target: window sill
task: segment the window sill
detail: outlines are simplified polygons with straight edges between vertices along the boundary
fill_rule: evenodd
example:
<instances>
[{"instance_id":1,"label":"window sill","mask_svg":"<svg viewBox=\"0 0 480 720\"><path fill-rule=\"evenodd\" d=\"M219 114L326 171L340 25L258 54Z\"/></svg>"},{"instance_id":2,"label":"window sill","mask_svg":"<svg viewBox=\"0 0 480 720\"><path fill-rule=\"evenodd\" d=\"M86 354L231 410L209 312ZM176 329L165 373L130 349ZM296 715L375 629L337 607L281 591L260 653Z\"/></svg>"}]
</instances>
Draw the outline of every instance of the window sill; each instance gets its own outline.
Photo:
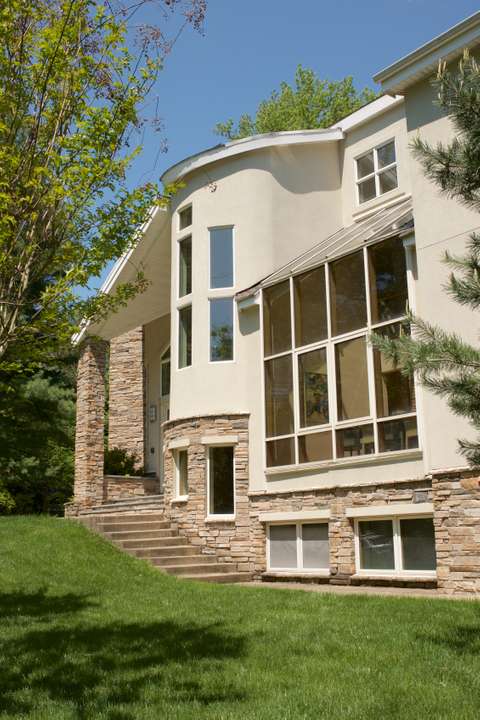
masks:
<instances>
[{"instance_id":1,"label":"window sill","mask_svg":"<svg viewBox=\"0 0 480 720\"><path fill-rule=\"evenodd\" d=\"M279 579L285 578L290 580L303 579L326 578L330 577L330 569L306 570L300 570L296 569L286 570L269 569L262 573L262 578L266 579L272 577Z\"/></svg>"},{"instance_id":2,"label":"window sill","mask_svg":"<svg viewBox=\"0 0 480 720\"><path fill-rule=\"evenodd\" d=\"M412 460L421 459L423 454L421 449L415 449L411 450L404 450L385 453L360 456L353 458L343 458L321 462L269 467L265 469L266 477L290 473L298 474L310 471L321 470L325 471L348 467L353 467L365 465L387 464L396 460Z\"/></svg>"},{"instance_id":3,"label":"window sill","mask_svg":"<svg viewBox=\"0 0 480 720\"><path fill-rule=\"evenodd\" d=\"M404 572L399 573L395 572L390 573L386 572L381 573L377 573L369 571L359 571L351 576L352 580L378 581L407 582L420 582L418 583L429 581L434 583L437 579L437 571L412 573L410 574Z\"/></svg>"},{"instance_id":4,"label":"window sill","mask_svg":"<svg viewBox=\"0 0 480 720\"><path fill-rule=\"evenodd\" d=\"M381 208L388 207L408 198L410 194L398 188L395 189L383 194L368 201L359 206L352 212L352 216L355 222L359 222L367 219L370 214L372 214Z\"/></svg>"},{"instance_id":5,"label":"window sill","mask_svg":"<svg viewBox=\"0 0 480 720\"><path fill-rule=\"evenodd\" d=\"M174 498L171 500L171 504L180 504L185 503L188 501L189 497L188 495L186 496L181 496Z\"/></svg>"},{"instance_id":6,"label":"window sill","mask_svg":"<svg viewBox=\"0 0 480 720\"><path fill-rule=\"evenodd\" d=\"M205 522L210 524L215 523L235 523L235 515L208 515L205 520Z\"/></svg>"}]
</instances>

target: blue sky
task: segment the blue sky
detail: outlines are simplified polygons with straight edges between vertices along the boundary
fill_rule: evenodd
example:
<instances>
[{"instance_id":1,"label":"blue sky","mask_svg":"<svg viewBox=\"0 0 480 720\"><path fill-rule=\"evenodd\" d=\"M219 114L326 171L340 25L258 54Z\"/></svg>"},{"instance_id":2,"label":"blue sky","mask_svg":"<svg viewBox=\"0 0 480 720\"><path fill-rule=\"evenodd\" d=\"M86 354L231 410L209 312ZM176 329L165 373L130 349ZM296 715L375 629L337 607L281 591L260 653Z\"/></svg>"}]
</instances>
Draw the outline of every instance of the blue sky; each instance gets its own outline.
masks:
<instances>
[{"instance_id":1,"label":"blue sky","mask_svg":"<svg viewBox=\"0 0 480 720\"><path fill-rule=\"evenodd\" d=\"M230 117L237 119L242 112L254 113L259 102L284 80L291 82L298 64L313 68L320 77L335 80L351 74L357 87L373 86L373 74L478 10L480 5L472 0L320 0L209 0L203 37L188 29L183 33L167 60L151 98L152 108L157 104L165 125L164 134L168 144L168 152L159 154L159 136L146 132L143 152L130 171L129 181L133 186L148 179L156 180L165 169L184 157L222 141L213 131L215 124ZM152 4L149 20L154 20Z\"/></svg>"}]
</instances>

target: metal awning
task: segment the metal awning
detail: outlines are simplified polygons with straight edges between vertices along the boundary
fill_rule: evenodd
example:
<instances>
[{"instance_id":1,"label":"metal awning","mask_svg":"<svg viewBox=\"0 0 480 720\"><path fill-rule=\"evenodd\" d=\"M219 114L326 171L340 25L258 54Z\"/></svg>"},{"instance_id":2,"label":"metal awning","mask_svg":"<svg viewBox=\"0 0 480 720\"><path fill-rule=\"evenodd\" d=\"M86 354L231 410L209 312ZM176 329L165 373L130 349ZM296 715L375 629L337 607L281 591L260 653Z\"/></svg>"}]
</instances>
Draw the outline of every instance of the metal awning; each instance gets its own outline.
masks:
<instances>
[{"instance_id":1,"label":"metal awning","mask_svg":"<svg viewBox=\"0 0 480 720\"><path fill-rule=\"evenodd\" d=\"M277 283L318 266L329 260L346 255L368 244L413 231L413 219L412 202L409 197L392 206L381 209L371 215L365 220L341 229L266 277L254 285L237 293L236 297L239 301L247 299L253 295L260 289Z\"/></svg>"}]
</instances>

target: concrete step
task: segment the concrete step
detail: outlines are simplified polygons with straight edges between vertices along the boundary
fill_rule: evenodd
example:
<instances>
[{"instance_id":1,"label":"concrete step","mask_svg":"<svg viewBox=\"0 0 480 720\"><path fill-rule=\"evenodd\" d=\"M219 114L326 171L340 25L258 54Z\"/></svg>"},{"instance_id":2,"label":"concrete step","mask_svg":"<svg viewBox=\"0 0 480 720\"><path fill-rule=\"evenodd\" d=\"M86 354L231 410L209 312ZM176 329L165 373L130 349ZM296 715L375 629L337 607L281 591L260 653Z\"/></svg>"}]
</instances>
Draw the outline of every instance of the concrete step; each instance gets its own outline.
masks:
<instances>
[{"instance_id":1,"label":"concrete step","mask_svg":"<svg viewBox=\"0 0 480 720\"><path fill-rule=\"evenodd\" d=\"M173 536L171 535L167 537L146 539L146 540L139 539L135 540L115 540L114 542L124 549L141 549L156 548L166 546L180 545L185 544L185 539L178 536Z\"/></svg>"},{"instance_id":2,"label":"concrete step","mask_svg":"<svg viewBox=\"0 0 480 720\"><path fill-rule=\"evenodd\" d=\"M185 579L215 583L232 583L249 582L253 576L248 572L242 572L218 573L210 572L212 573L198 574L192 574L180 575L181 579Z\"/></svg>"},{"instance_id":3,"label":"concrete step","mask_svg":"<svg viewBox=\"0 0 480 720\"><path fill-rule=\"evenodd\" d=\"M215 573L215 574L236 572L236 568L230 564L226 563L204 563L201 558L193 557L192 559L194 562L188 565L181 565L177 564L163 565L161 569L169 574L181 576L186 575L202 575Z\"/></svg>"},{"instance_id":4,"label":"concrete step","mask_svg":"<svg viewBox=\"0 0 480 720\"><path fill-rule=\"evenodd\" d=\"M217 558L213 556L203 555L199 553L182 555L180 554L175 554L163 556L155 556L147 558L152 564L159 567L168 566L190 565L198 563L212 565L217 564Z\"/></svg>"},{"instance_id":5,"label":"concrete step","mask_svg":"<svg viewBox=\"0 0 480 720\"><path fill-rule=\"evenodd\" d=\"M148 559L158 559L169 558L173 556L197 556L199 553L196 547L189 545L174 545L170 546L166 546L149 548L128 549L129 554L133 554L137 557L140 557Z\"/></svg>"},{"instance_id":6,"label":"concrete step","mask_svg":"<svg viewBox=\"0 0 480 720\"><path fill-rule=\"evenodd\" d=\"M172 531L171 526L163 529L147 530L110 531L108 532L103 531L103 534L113 540L142 540L157 539L160 541L165 537L171 537L177 535Z\"/></svg>"},{"instance_id":7,"label":"concrete step","mask_svg":"<svg viewBox=\"0 0 480 720\"><path fill-rule=\"evenodd\" d=\"M136 522L132 520L126 520L124 515L123 517L109 519L104 522L98 522L97 527L100 532L116 532L161 530L167 529L171 529L171 523L166 520L140 520Z\"/></svg>"}]
</instances>

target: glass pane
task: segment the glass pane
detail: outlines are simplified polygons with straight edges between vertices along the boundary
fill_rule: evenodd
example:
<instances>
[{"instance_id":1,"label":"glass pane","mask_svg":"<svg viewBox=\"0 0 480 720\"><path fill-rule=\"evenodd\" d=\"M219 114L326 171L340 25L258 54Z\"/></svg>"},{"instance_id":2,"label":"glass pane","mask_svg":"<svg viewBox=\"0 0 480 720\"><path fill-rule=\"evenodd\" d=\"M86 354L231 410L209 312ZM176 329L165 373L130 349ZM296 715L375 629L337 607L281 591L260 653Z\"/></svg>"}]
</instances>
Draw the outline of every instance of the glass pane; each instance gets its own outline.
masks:
<instances>
[{"instance_id":1,"label":"glass pane","mask_svg":"<svg viewBox=\"0 0 480 720\"><path fill-rule=\"evenodd\" d=\"M398 186L397 173L396 166L382 172L378 177L379 178L380 194L383 194L389 191L394 189Z\"/></svg>"},{"instance_id":2,"label":"glass pane","mask_svg":"<svg viewBox=\"0 0 480 720\"><path fill-rule=\"evenodd\" d=\"M392 238L372 246L368 249L369 267L369 276L372 322L375 323L385 321L405 314L408 298L405 253L401 240L397 238Z\"/></svg>"},{"instance_id":3,"label":"glass pane","mask_svg":"<svg viewBox=\"0 0 480 720\"><path fill-rule=\"evenodd\" d=\"M306 524L302 525L302 537L303 567L306 569L329 569L329 550L328 527L327 523L321 524Z\"/></svg>"},{"instance_id":4,"label":"glass pane","mask_svg":"<svg viewBox=\"0 0 480 720\"><path fill-rule=\"evenodd\" d=\"M192 349L192 310L191 306L189 306L179 310L179 369L191 365Z\"/></svg>"},{"instance_id":5,"label":"glass pane","mask_svg":"<svg viewBox=\"0 0 480 720\"><path fill-rule=\"evenodd\" d=\"M296 525L271 525L269 529L270 559L270 568L297 568L297 550Z\"/></svg>"},{"instance_id":6,"label":"glass pane","mask_svg":"<svg viewBox=\"0 0 480 720\"><path fill-rule=\"evenodd\" d=\"M359 202L360 204L368 201L376 197L376 189L375 178L371 177L370 179L358 183Z\"/></svg>"},{"instance_id":7,"label":"glass pane","mask_svg":"<svg viewBox=\"0 0 480 720\"><path fill-rule=\"evenodd\" d=\"M395 146L394 141L392 141L378 148L377 149L377 155L378 167L382 168L395 162L396 161L395 150Z\"/></svg>"},{"instance_id":8,"label":"glass pane","mask_svg":"<svg viewBox=\"0 0 480 720\"><path fill-rule=\"evenodd\" d=\"M179 266L179 298L191 293L192 289L191 281L192 279L192 241L191 236L183 240L179 243L180 247Z\"/></svg>"},{"instance_id":9,"label":"glass pane","mask_svg":"<svg viewBox=\"0 0 480 720\"><path fill-rule=\"evenodd\" d=\"M359 523L360 555L360 565L361 569L382 570L395 570L394 557L393 534L392 522L389 519L384 521L363 521Z\"/></svg>"},{"instance_id":10,"label":"glass pane","mask_svg":"<svg viewBox=\"0 0 480 720\"><path fill-rule=\"evenodd\" d=\"M299 455L299 463L318 462L332 459L333 455L332 450L332 435L330 431L327 432L310 434L306 435L302 435L298 437Z\"/></svg>"},{"instance_id":11,"label":"glass pane","mask_svg":"<svg viewBox=\"0 0 480 720\"><path fill-rule=\"evenodd\" d=\"M371 454L375 452L373 425L366 425L357 427L344 429L337 431L336 435L337 445L337 458L348 457Z\"/></svg>"},{"instance_id":12,"label":"glass pane","mask_svg":"<svg viewBox=\"0 0 480 720\"><path fill-rule=\"evenodd\" d=\"M369 401L366 344L365 336L336 344L335 349L336 366L337 410L339 420L346 420L361 417L369 416Z\"/></svg>"},{"instance_id":13,"label":"glass pane","mask_svg":"<svg viewBox=\"0 0 480 720\"><path fill-rule=\"evenodd\" d=\"M232 446L210 447L210 514L217 514L228 515L234 513L234 471L233 467L234 453L234 449Z\"/></svg>"},{"instance_id":14,"label":"glass pane","mask_svg":"<svg viewBox=\"0 0 480 720\"><path fill-rule=\"evenodd\" d=\"M298 356L299 380L300 426L306 427L324 424L329 422L328 390L326 349L322 348Z\"/></svg>"},{"instance_id":15,"label":"glass pane","mask_svg":"<svg viewBox=\"0 0 480 720\"><path fill-rule=\"evenodd\" d=\"M161 367L161 396L164 397L170 394L170 360L162 362Z\"/></svg>"},{"instance_id":16,"label":"glass pane","mask_svg":"<svg viewBox=\"0 0 480 720\"><path fill-rule=\"evenodd\" d=\"M374 172L374 163L373 150L367 154L361 157L356 160L357 166L357 178L360 179Z\"/></svg>"},{"instance_id":17,"label":"glass pane","mask_svg":"<svg viewBox=\"0 0 480 720\"><path fill-rule=\"evenodd\" d=\"M330 264L331 306L332 334L337 335L349 332L366 326L367 322L364 263L362 250L340 259Z\"/></svg>"},{"instance_id":18,"label":"glass pane","mask_svg":"<svg viewBox=\"0 0 480 720\"><path fill-rule=\"evenodd\" d=\"M288 280L263 290L264 351L265 355L273 355L291 349L292 345L291 332L290 295L289 281Z\"/></svg>"},{"instance_id":19,"label":"glass pane","mask_svg":"<svg viewBox=\"0 0 480 720\"><path fill-rule=\"evenodd\" d=\"M403 569L408 570L435 570L436 564L435 542L433 521L430 517L420 519L404 519L400 520L402 549Z\"/></svg>"},{"instance_id":20,"label":"glass pane","mask_svg":"<svg viewBox=\"0 0 480 720\"><path fill-rule=\"evenodd\" d=\"M178 492L179 496L184 496L188 495L188 450L179 450L178 453Z\"/></svg>"},{"instance_id":21,"label":"glass pane","mask_svg":"<svg viewBox=\"0 0 480 720\"><path fill-rule=\"evenodd\" d=\"M398 420L378 423L379 451L384 452L418 448L418 440L417 423L416 418L410 418L408 419Z\"/></svg>"},{"instance_id":22,"label":"glass pane","mask_svg":"<svg viewBox=\"0 0 480 720\"><path fill-rule=\"evenodd\" d=\"M296 347L310 344L327 338L327 316L326 305L325 272L324 265L294 278L295 322L295 336Z\"/></svg>"},{"instance_id":23,"label":"glass pane","mask_svg":"<svg viewBox=\"0 0 480 720\"><path fill-rule=\"evenodd\" d=\"M375 380L377 413L379 418L399 414L403 414L415 411L415 394L413 378L402 373L401 366L375 349L374 354ZM401 333L405 332L404 328L398 323L380 329L379 333L392 339L398 338Z\"/></svg>"},{"instance_id":24,"label":"glass pane","mask_svg":"<svg viewBox=\"0 0 480 720\"><path fill-rule=\"evenodd\" d=\"M180 211L179 216L179 229L182 230L188 227L192 224L192 206L190 206Z\"/></svg>"},{"instance_id":25,"label":"glass pane","mask_svg":"<svg viewBox=\"0 0 480 720\"><path fill-rule=\"evenodd\" d=\"M211 361L225 361L233 359L233 298L223 298L210 301L210 357Z\"/></svg>"},{"instance_id":26,"label":"glass pane","mask_svg":"<svg viewBox=\"0 0 480 720\"><path fill-rule=\"evenodd\" d=\"M218 288L233 287L234 282L233 277L233 232L232 228L218 228L210 230L210 288Z\"/></svg>"},{"instance_id":27,"label":"glass pane","mask_svg":"<svg viewBox=\"0 0 480 720\"><path fill-rule=\"evenodd\" d=\"M267 466L269 467L295 464L294 442L294 438L284 438L284 439L273 441L269 441L266 443L267 457Z\"/></svg>"},{"instance_id":28,"label":"glass pane","mask_svg":"<svg viewBox=\"0 0 480 720\"><path fill-rule=\"evenodd\" d=\"M292 360L290 355L265 361L266 431L267 437L292 434L294 429L293 420L293 393Z\"/></svg>"}]
</instances>

